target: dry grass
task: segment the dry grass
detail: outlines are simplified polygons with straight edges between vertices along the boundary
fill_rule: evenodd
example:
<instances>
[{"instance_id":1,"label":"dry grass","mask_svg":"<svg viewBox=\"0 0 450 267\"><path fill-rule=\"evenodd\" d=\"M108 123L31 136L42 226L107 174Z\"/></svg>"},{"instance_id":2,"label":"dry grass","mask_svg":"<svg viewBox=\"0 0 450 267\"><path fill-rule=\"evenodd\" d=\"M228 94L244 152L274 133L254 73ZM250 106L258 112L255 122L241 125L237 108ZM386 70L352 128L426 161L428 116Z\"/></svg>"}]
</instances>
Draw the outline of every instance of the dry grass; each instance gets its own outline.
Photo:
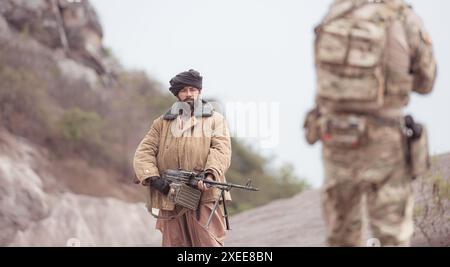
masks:
<instances>
[{"instance_id":1,"label":"dry grass","mask_svg":"<svg viewBox=\"0 0 450 267\"><path fill-rule=\"evenodd\" d=\"M424 240L424 245L440 247L450 247L450 188L448 167L450 162L449 154L441 157L435 157L432 162L432 169L428 174L418 179L415 184L416 203L415 212L415 225L418 230L417 234L422 236Z\"/></svg>"}]
</instances>

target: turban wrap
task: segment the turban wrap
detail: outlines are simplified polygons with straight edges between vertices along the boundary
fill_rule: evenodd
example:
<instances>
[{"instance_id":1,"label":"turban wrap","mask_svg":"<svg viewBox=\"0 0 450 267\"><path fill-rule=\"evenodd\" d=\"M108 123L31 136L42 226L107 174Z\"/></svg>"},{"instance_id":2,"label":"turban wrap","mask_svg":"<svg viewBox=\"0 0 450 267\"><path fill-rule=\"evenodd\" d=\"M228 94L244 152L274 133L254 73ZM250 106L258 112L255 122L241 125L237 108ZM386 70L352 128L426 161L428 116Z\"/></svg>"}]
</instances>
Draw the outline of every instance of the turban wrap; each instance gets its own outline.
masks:
<instances>
[{"instance_id":1,"label":"turban wrap","mask_svg":"<svg viewBox=\"0 0 450 267\"><path fill-rule=\"evenodd\" d=\"M202 88L202 82L203 78L200 74L200 73L192 69L191 70L184 72L180 73L170 80L170 85L171 87L169 89L176 97L180 91L185 87L187 86L191 86L201 90Z\"/></svg>"}]
</instances>

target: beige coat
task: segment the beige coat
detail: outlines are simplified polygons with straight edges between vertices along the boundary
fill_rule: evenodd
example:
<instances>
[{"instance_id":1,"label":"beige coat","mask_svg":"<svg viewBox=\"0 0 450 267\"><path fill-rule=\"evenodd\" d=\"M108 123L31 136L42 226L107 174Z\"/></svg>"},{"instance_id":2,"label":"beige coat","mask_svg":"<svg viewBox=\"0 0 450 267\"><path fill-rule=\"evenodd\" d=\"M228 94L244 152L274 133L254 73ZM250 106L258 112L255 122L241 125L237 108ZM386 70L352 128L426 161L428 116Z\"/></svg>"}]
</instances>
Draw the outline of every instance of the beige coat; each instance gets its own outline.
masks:
<instances>
[{"instance_id":1,"label":"beige coat","mask_svg":"<svg viewBox=\"0 0 450 267\"><path fill-rule=\"evenodd\" d=\"M134 169L137 177L141 183L148 177L157 176L161 176L168 169L193 171L197 169L207 170L213 174L215 180L222 182L226 182L225 174L230 165L231 159L231 144L229 132L227 124L223 116L216 112L212 111L208 116L204 116L185 118L179 116L175 118L167 118L167 116L162 116L154 121L149 131L138 146L134 158ZM175 205L155 189L151 189L150 198L153 208L167 210L173 210ZM202 202L214 202L220 195L220 191L216 189L212 189L202 194ZM232 200L230 195L227 191L226 196L226 200Z\"/></svg>"}]
</instances>

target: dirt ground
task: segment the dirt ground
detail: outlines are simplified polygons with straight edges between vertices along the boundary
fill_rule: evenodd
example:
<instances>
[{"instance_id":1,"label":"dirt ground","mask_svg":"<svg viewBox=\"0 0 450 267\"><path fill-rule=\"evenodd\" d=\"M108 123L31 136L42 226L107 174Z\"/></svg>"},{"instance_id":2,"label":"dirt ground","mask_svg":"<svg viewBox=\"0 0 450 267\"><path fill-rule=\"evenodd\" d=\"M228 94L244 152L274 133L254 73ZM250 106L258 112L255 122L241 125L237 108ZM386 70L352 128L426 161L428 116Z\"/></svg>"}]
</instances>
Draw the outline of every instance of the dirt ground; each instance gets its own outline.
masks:
<instances>
[{"instance_id":1,"label":"dirt ground","mask_svg":"<svg viewBox=\"0 0 450 267\"><path fill-rule=\"evenodd\" d=\"M326 229L322 217L320 202L320 190L309 190L290 199L276 201L264 206L236 215L230 219L232 230L227 233L226 246L256 246L260 247L293 246L326 246ZM416 211L415 218L416 224L415 231L412 241L412 246L450 246L450 204L449 197L450 155L444 155L433 160L432 170L429 175L414 182L414 191L416 202ZM364 241L372 237L367 227L367 220L365 220ZM436 179L440 180L440 186L436 185ZM436 195L442 196L437 200Z\"/></svg>"}]
</instances>

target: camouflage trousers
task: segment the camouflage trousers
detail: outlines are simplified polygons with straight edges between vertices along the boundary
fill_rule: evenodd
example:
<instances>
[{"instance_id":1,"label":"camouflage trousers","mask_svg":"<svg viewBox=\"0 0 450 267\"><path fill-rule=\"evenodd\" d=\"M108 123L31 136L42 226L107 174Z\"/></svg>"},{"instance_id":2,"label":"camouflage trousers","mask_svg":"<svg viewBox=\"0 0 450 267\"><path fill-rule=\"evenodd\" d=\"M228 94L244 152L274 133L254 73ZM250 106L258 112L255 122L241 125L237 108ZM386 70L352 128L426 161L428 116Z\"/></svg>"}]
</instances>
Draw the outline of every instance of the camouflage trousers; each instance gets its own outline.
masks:
<instances>
[{"instance_id":1,"label":"camouflage trousers","mask_svg":"<svg viewBox=\"0 0 450 267\"><path fill-rule=\"evenodd\" d=\"M328 245L333 246L356 246L367 245L362 239L362 225L363 209L367 211L370 228L374 237L379 240L381 246L409 246L411 237L413 233L413 208L414 204L411 184L412 180L409 175L406 166L403 147L401 140L401 134L392 131L390 136L392 140L384 142L371 142L362 148L354 149L340 149L327 147L323 147L323 158L326 178L322 191L322 203L323 213L328 229ZM384 129L379 129L381 136Z\"/></svg>"}]
</instances>

